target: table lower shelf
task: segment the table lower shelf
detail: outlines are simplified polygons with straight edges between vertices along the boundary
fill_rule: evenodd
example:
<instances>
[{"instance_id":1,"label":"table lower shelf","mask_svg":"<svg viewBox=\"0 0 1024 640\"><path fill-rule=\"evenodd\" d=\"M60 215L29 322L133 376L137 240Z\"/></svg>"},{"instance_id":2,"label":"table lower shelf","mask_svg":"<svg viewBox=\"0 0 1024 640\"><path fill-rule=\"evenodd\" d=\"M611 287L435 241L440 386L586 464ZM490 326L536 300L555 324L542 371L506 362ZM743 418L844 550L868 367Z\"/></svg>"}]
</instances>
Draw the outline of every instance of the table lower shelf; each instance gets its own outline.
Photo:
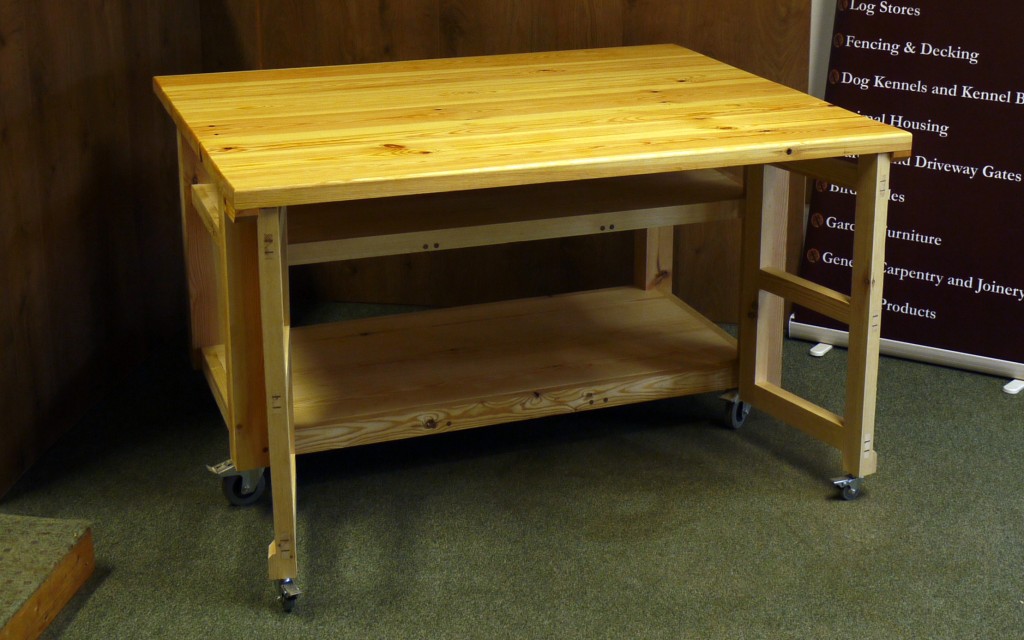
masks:
<instances>
[{"instance_id":1,"label":"table lower shelf","mask_svg":"<svg viewBox=\"0 0 1024 640\"><path fill-rule=\"evenodd\" d=\"M296 453L307 453L589 409L734 388L737 384L736 343L731 336L671 295L632 288L612 289L296 328L290 330Z\"/></svg>"}]
</instances>

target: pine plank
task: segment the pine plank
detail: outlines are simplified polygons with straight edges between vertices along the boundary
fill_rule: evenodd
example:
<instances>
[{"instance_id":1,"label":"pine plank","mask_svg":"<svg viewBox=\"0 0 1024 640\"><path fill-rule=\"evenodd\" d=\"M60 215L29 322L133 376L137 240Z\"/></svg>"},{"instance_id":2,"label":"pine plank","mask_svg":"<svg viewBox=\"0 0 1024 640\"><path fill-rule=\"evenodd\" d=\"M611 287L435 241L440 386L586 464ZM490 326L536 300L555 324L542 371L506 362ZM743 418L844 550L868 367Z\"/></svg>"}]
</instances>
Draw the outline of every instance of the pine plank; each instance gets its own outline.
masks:
<instances>
[{"instance_id":1,"label":"pine plank","mask_svg":"<svg viewBox=\"0 0 1024 640\"><path fill-rule=\"evenodd\" d=\"M724 173L712 170L537 185L335 203L292 208L289 212L289 261L291 265L497 244L734 219L743 193L742 186Z\"/></svg>"},{"instance_id":2,"label":"pine plank","mask_svg":"<svg viewBox=\"0 0 1024 640\"><path fill-rule=\"evenodd\" d=\"M349 446L600 407L723 389L736 385L736 349L734 340L678 301L657 291L627 287L585 293L490 304L294 329L292 339L296 449L300 453Z\"/></svg>"},{"instance_id":3,"label":"pine plank","mask_svg":"<svg viewBox=\"0 0 1024 640\"><path fill-rule=\"evenodd\" d=\"M282 209L264 209L259 212L257 227L261 250L258 264L265 386L265 394L271 483L274 506L274 521L275 537L268 547L268 577L274 580L293 579L297 576L296 521L296 480L291 369L289 365L290 335L288 324L288 311L287 266L283 254L286 243L286 212Z\"/></svg>"},{"instance_id":4,"label":"pine plank","mask_svg":"<svg viewBox=\"0 0 1024 640\"><path fill-rule=\"evenodd\" d=\"M203 360L202 349L223 342L218 312L217 287L219 258L213 236L213 223L203 218L194 187L197 180L208 179L203 166L196 154L180 133L177 142L178 151L180 216L186 268L186 281L189 305L191 356L194 368L201 368Z\"/></svg>"},{"instance_id":5,"label":"pine plank","mask_svg":"<svg viewBox=\"0 0 1024 640\"><path fill-rule=\"evenodd\" d=\"M675 45L654 45L555 52L155 78L155 89L183 132L196 139L225 181L225 197L235 211L264 207L639 174L883 152L910 152L910 135Z\"/></svg>"},{"instance_id":6,"label":"pine plank","mask_svg":"<svg viewBox=\"0 0 1024 640\"><path fill-rule=\"evenodd\" d=\"M93 573L95 565L92 532L87 522L0 514L0 573L4 578L4 592L0 599L0 640L30 640L39 637Z\"/></svg>"},{"instance_id":7,"label":"pine plank","mask_svg":"<svg viewBox=\"0 0 1024 640\"><path fill-rule=\"evenodd\" d=\"M845 414L846 423L858 428L849 430L843 453L843 470L854 476L865 476L877 470L877 454L874 448L874 435L883 297L884 255L890 186L891 163L889 156L859 158L855 218L856 232L854 237L853 270L851 278L851 298Z\"/></svg>"},{"instance_id":8,"label":"pine plank","mask_svg":"<svg viewBox=\"0 0 1024 640\"><path fill-rule=\"evenodd\" d=\"M846 445L845 439L848 431L842 418L836 414L792 393L777 385L767 382L762 382L749 390L749 395L744 395L745 400L755 404L762 410L817 439L842 451Z\"/></svg>"},{"instance_id":9,"label":"pine plank","mask_svg":"<svg viewBox=\"0 0 1024 640\"><path fill-rule=\"evenodd\" d=\"M192 204L210 235L215 237L219 235L221 219L219 197L215 185L205 184L193 184L192 189Z\"/></svg>"},{"instance_id":10,"label":"pine plank","mask_svg":"<svg viewBox=\"0 0 1024 640\"><path fill-rule=\"evenodd\" d=\"M259 278L259 258L253 248L260 244L255 221L250 217L235 222L224 217L221 222L221 253L223 257L223 308L225 332L225 362L228 386L227 403L231 413L227 423L229 427L232 460L238 470L255 469L269 465L266 402L264 348L261 326L252 319L260 316L261 292Z\"/></svg>"},{"instance_id":11,"label":"pine plank","mask_svg":"<svg viewBox=\"0 0 1024 640\"><path fill-rule=\"evenodd\" d=\"M771 293L787 301L799 304L819 312L848 325L850 314L850 296L832 290L801 277L793 275L778 268L766 267L760 271L757 284L761 290Z\"/></svg>"},{"instance_id":12,"label":"pine plank","mask_svg":"<svg viewBox=\"0 0 1024 640\"><path fill-rule=\"evenodd\" d=\"M230 408L230 400L224 344L202 348L203 362L202 369L222 416L227 424L231 424L232 420Z\"/></svg>"}]
</instances>

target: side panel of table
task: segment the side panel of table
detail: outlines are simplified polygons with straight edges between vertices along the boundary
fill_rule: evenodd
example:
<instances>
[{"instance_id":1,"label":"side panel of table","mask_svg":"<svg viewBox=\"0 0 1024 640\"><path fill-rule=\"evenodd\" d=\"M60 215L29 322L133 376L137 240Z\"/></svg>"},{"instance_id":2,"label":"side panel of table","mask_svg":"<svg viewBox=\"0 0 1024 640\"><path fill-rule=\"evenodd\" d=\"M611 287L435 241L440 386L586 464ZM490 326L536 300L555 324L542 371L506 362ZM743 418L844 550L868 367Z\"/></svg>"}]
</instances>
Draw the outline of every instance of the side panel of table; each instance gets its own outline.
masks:
<instances>
[{"instance_id":1,"label":"side panel of table","mask_svg":"<svg viewBox=\"0 0 1024 640\"><path fill-rule=\"evenodd\" d=\"M748 202L744 226L740 337L740 393L743 400L841 451L844 470L854 480L875 473L878 459L874 448L874 420L880 332L885 233L889 192L890 154L864 155L856 165L838 160L811 161L788 165L749 168L747 176ZM851 296L841 294L786 272L785 245L787 214L785 200L787 177L784 168L822 178L858 191ZM781 361L785 300L796 302L850 325L845 416L840 416L781 388Z\"/></svg>"},{"instance_id":2,"label":"side panel of table","mask_svg":"<svg viewBox=\"0 0 1024 640\"><path fill-rule=\"evenodd\" d=\"M261 331L258 261L253 248L257 243L256 218L245 218L234 221L228 216L200 155L179 135L179 174L186 275L189 293L190 349L193 366L203 370L228 428L231 460L239 471L262 468L269 465L265 409L263 342Z\"/></svg>"}]
</instances>

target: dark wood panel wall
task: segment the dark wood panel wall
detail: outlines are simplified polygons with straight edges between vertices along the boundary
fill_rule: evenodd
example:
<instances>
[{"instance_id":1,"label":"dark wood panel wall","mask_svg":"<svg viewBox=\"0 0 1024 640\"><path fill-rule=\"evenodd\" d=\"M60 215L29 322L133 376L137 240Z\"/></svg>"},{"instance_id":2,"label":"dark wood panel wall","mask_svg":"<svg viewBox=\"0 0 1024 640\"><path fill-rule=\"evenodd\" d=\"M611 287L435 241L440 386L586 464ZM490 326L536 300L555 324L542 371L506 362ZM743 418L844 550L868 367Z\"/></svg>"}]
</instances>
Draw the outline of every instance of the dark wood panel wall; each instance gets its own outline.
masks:
<instances>
[{"instance_id":1,"label":"dark wood panel wall","mask_svg":"<svg viewBox=\"0 0 1024 640\"><path fill-rule=\"evenodd\" d=\"M184 337L185 296L175 175L176 163L173 129L151 93L152 75L666 42L677 42L798 88L806 87L810 0L153 0L145 3L131 0L0 0L0 365L0 494L115 381L140 362L153 345ZM298 274L309 290L341 298L438 304L584 288L629 280L629 239L606 236L593 240L583 239L360 262ZM707 280L708 268L717 271L735 252L735 229L695 230L680 239L686 254L697 258L679 265L682 293L703 307L729 310L733 275Z\"/></svg>"},{"instance_id":2,"label":"dark wood panel wall","mask_svg":"<svg viewBox=\"0 0 1024 640\"><path fill-rule=\"evenodd\" d=\"M152 99L151 75L201 70L201 45L193 18L199 3L191 0L163 2L32 0L0 0L0 284L0 494L97 399L100 394L143 357L150 343L180 331L184 317L180 230L173 177L176 166L175 132Z\"/></svg>"}]
</instances>

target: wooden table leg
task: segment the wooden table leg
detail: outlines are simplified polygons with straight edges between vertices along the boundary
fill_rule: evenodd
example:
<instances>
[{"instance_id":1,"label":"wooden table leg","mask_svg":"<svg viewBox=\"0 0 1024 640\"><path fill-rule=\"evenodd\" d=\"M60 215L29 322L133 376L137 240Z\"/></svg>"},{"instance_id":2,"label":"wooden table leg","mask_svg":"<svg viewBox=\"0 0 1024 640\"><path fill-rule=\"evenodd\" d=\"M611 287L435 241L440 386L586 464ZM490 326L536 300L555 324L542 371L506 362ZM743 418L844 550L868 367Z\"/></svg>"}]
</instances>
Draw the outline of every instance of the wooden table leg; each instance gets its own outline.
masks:
<instances>
[{"instance_id":1,"label":"wooden table leg","mask_svg":"<svg viewBox=\"0 0 1024 640\"><path fill-rule=\"evenodd\" d=\"M226 331L225 349L230 399L230 414L228 424L232 461L238 471L259 470L270 466L267 426L266 378L264 368L264 338L259 324L254 320L261 317L260 270L262 256L254 249L259 246L257 223L251 216L233 220L221 212L225 304L224 308Z\"/></svg>"},{"instance_id":2,"label":"wooden table leg","mask_svg":"<svg viewBox=\"0 0 1024 640\"><path fill-rule=\"evenodd\" d=\"M851 302L845 420L846 441L843 450L843 471L855 477L862 477L875 472L878 463L873 440L879 355L885 244L891 156L887 154L861 156L858 167Z\"/></svg>"},{"instance_id":3,"label":"wooden table leg","mask_svg":"<svg viewBox=\"0 0 1024 640\"><path fill-rule=\"evenodd\" d=\"M286 213L284 208L260 209L257 224L259 264L260 301L267 409L267 422L275 536L268 553L270 579L290 583L297 575L295 450L291 395L288 298L286 262L284 254L286 246Z\"/></svg>"},{"instance_id":4,"label":"wooden table leg","mask_svg":"<svg viewBox=\"0 0 1024 640\"><path fill-rule=\"evenodd\" d=\"M754 400L757 395L756 387L761 384L781 385L782 351L785 300L760 289L761 268L785 269L788 222L789 173L773 166L754 166L748 168L745 180L747 197L743 223L740 316L739 320L740 396L747 402Z\"/></svg>"},{"instance_id":5,"label":"wooden table leg","mask_svg":"<svg viewBox=\"0 0 1024 640\"><path fill-rule=\"evenodd\" d=\"M635 255L634 278L635 286L644 290L658 289L668 294L672 294L674 227L663 227L643 229L635 232Z\"/></svg>"}]
</instances>

